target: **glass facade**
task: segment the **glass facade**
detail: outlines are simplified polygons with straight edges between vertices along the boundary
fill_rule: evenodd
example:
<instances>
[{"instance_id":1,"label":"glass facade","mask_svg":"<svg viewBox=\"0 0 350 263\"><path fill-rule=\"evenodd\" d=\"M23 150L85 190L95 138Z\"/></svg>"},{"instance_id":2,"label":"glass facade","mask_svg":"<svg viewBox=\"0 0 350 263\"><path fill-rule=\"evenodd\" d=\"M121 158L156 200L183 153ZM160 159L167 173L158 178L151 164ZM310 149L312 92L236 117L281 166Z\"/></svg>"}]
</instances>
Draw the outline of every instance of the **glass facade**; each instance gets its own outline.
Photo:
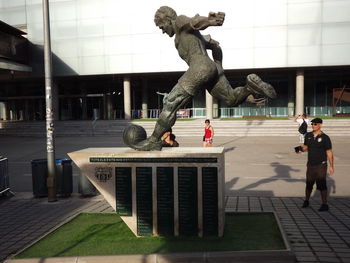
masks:
<instances>
[{"instance_id":1,"label":"glass facade","mask_svg":"<svg viewBox=\"0 0 350 263\"><path fill-rule=\"evenodd\" d=\"M350 34L350 0L258 0L232 1L218 0L213 7L212 1L201 1L200 5L191 2L169 1L170 5L180 14L194 16L197 12L204 16L210 11L226 11L226 20L221 28L208 28L206 31L221 43L224 51L224 68L229 69L256 68L346 65L350 64ZM50 0L52 49L61 62L56 69L56 75L82 75L182 71L186 69L186 65L178 57L173 45L173 40L161 34L154 24L153 20L154 12L162 3L157 0L146 1L82 0ZM0 0L0 20L13 26L26 25L29 39L36 46L43 45L41 0ZM62 69L62 63L70 70Z\"/></svg>"},{"instance_id":2,"label":"glass facade","mask_svg":"<svg viewBox=\"0 0 350 263\"><path fill-rule=\"evenodd\" d=\"M227 76L233 87L244 85L245 75L255 71L276 87L279 99L266 102L263 109L245 103L236 109L230 109L222 102L217 102L220 114L226 115L231 112L235 115L260 115L260 112L270 112L275 116L289 115L294 112L295 88L295 75L297 70L301 69L305 71L305 109L309 114L321 112L328 115L333 104L332 90L349 84L350 44L350 0L236 0L200 1L181 1L169 0L166 4L172 7L180 14L191 16L196 14L207 15L209 11L223 11L227 14L222 27L211 27L201 33L210 35L221 43L224 54L223 64ZM60 119L90 119L97 115L101 118L123 118L123 77L131 74L132 94L131 103L134 116L141 116L142 100L142 82L146 79L148 83L148 108L151 116L156 116L162 105L162 98L156 95L156 91L169 92L187 66L179 57L174 46L174 39L162 34L153 21L155 11L164 3L159 0L142 1L88 0L50 0L51 38L53 57L53 71L59 91ZM5 107L13 108L13 112L26 112L23 105L29 104L13 101L16 96L28 96L27 100L35 100L30 119L40 119L44 114L35 114L43 110L44 94L37 89L42 89L43 61L42 49L43 45L42 0L0 0L0 20L27 32L27 37L31 44L31 66L34 70L27 79L20 79L16 82L1 80L0 96L2 113ZM205 96L203 91L188 107L194 110L192 116L203 116L205 109ZM348 102L341 100L340 111L347 111ZM13 114L27 119L26 114ZM110 103L114 104L112 108L106 105ZM323 74L329 70L333 73Z\"/></svg>"}]
</instances>

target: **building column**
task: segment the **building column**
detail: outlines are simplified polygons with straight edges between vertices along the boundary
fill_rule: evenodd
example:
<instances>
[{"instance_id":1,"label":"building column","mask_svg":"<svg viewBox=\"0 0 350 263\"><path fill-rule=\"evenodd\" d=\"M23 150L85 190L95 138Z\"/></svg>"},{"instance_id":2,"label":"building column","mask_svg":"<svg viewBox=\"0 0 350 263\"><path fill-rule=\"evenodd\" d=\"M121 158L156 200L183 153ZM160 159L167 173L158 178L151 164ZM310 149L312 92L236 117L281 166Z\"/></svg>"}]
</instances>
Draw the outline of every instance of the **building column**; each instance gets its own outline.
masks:
<instances>
[{"instance_id":1,"label":"building column","mask_svg":"<svg viewBox=\"0 0 350 263\"><path fill-rule=\"evenodd\" d=\"M296 74L296 97L295 110L295 114L298 115L303 114L304 112L304 71L302 70L298 70Z\"/></svg>"},{"instance_id":2,"label":"building column","mask_svg":"<svg viewBox=\"0 0 350 263\"><path fill-rule=\"evenodd\" d=\"M131 89L130 78L129 76L125 76L123 81L124 97L124 117L126 120L130 120L131 118Z\"/></svg>"},{"instance_id":3,"label":"building column","mask_svg":"<svg viewBox=\"0 0 350 263\"><path fill-rule=\"evenodd\" d=\"M7 110L6 103L4 102L0 102L0 120L7 120L6 112Z\"/></svg>"},{"instance_id":4,"label":"building column","mask_svg":"<svg viewBox=\"0 0 350 263\"><path fill-rule=\"evenodd\" d=\"M143 78L142 81L142 118L148 118L148 83L146 78Z\"/></svg>"},{"instance_id":5,"label":"building column","mask_svg":"<svg viewBox=\"0 0 350 263\"><path fill-rule=\"evenodd\" d=\"M206 90L205 93L206 91L206 118L209 119L213 119L213 98L211 94Z\"/></svg>"},{"instance_id":6,"label":"building column","mask_svg":"<svg viewBox=\"0 0 350 263\"><path fill-rule=\"evenodd\" d=\"M218 118L219 116L219 106L218 99L217 99L213 97L213 118Z\"/></svg>"},{"instance_id":7,"label":"building column","mask_svg":"<svg viewBox=\"0 0 350 263\"><path fill-rule=\"evenodd\" d=\"M4 120L10 120L10 111L9 102L7 102L9 101L5 102L5 116Z\"/></svg>"},{"instance_id":8,"label":"building column","mask_svg":"<svg viewBox=\"0 0 350 263\"><path fill-rule=\"evenodd\" d=\"M113 105L112 92L110 91L108 91L103 94L103 119L108 120L112 120L113 118Z\"/></svg>"},{"instance_id":9,"label":"building column","mask_svg":"<svg viewBox=\"0 0 350 263\"><path fill-rule=\"evenodd\" d=\"M288 105L287 103L288 110L287 115L288 113L288 117L292 117L295 116L295 94L296 94L294 82L294 74L289 74L288 77Z\"/></svg>"},{"instance_id":10,"label":"building column","mask_svg":"<svg viewBox=\"0 0 350 263\"><path fill-rule=\"evenodd\" d=\"M109 93L106 98L107 100L106 99L107 106L106 104L107 108L106 106L107 114L107 118L108 120L112 120L113 118L113 106L112 93Z\"/></svg>"}]
</instances>

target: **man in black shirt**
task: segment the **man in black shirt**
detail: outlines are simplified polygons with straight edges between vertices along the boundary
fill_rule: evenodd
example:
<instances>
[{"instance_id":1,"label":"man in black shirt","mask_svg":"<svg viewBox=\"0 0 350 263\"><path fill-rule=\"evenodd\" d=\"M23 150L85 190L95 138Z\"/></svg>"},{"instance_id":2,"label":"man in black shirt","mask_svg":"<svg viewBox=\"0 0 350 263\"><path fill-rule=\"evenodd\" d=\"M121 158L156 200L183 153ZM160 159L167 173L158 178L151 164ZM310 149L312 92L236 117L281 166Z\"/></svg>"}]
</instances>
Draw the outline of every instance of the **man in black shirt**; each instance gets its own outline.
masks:
<instances>
[{"instance_id":1,"label":"man in black shirt","mask_svg":"<svg viewBox=\"0 0 350 263\"><path fill-rule=\"evenodd\" d=\"M306 176L306 180L305 199L302 207L305 208L309 206L309 199L312 192L314 183L316 182L317 189L321 191L322 204L318 211L328 211L327 196L327 186L326 182L327 166L327 159L329 163L329 174L332 175L334 174L334 161L332 148L332 144L329 136L322 132L321 128L323 122L321 118L316 118L311 121L313 131L306 133L304 143L301 147L303 151L308 151L308 158Z\"/></svg>"}]
</instances>

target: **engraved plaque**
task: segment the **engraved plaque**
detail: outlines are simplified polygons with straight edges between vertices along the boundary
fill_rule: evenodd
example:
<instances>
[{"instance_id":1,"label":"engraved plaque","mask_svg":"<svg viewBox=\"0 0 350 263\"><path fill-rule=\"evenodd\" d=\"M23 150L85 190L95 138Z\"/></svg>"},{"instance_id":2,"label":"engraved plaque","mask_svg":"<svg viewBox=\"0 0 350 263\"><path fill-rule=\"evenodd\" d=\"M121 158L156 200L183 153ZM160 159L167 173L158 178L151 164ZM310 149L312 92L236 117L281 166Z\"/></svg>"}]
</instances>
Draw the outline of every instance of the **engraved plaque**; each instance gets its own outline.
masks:
<instances>
[{"instance_id":1,"label":"engraved plaque","mask_svg":"<svg viewBox=\"0 0 350 263\"><path fill-rule=\"evenodd\" d=\"M174 235L174 194L173 171L174 167L157 167L157 226L159 235Z\"/></svg>"},{"instance_id":2,"label":"engraved plaque","mask_svg":"<svg viewBox=\"0 0 350 263\"><path fill-rule=\"evenodd\" d=\"M117 213L121 216L132 216L132 194L131 173L131 167L116 167L115 169L116 181L116 209Z\"/></svg>"},{"instance_id":3,"label":"engraved plaque","mask_svg":"<svg viewBox=\"0 0 350 263\"><path fill-rule=\"evenodd\" d=\"M198 235L198 222L197 183L197 167L178 167L178 189L179 211L179 235L194 236Z\"/></svg>"},{"instance_id":4,"label":"engraved plaque","mask_svg":"<svg viewBox=\"0 0 350 263\"><path fill-rule=\"evenodd\" d=\"M150 157L146 158L132 157L126 157L122 158L114 157L90 157L90 162L101 162L114 163L112 162L121 163L216 163L218 162L217 158L205 157L174 157L160 158Z\"/></svg>"},{"instance_id":5,"label":"engraved plaque","mask_svg":"<svg viewBox=\"0 0 350 263\"><path fill-rule=\"evenodd\" d=\"M202 189L203 211L203 236L207 236L211 235L216 236L218 235L218 172L217 167L202 167Z\"/></svg>"},{"instance_id":6,"label":"engraved plaque","mask_svg":"<svg viewBox=\"0 0 350 263\"><path fill-rule=\"evenodd\" d=\"M140 236L147 236L152 235L153 231L153 214L152 207L153 209L152 200L152 167L136 167L136 182L137 216L137 234Z\"/></svg>"}]
</instances>

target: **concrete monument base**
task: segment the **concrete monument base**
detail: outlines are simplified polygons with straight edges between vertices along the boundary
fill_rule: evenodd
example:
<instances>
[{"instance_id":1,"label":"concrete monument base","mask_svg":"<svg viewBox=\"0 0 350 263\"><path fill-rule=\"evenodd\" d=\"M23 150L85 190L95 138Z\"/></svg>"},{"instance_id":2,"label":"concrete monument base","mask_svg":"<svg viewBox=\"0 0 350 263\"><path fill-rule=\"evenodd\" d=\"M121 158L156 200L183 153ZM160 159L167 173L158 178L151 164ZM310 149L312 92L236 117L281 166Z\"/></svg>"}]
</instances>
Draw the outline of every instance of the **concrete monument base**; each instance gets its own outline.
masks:
<instances>
[{"instance_id":1,"label":"concrete monument base","mask_svg":"<svg viewBox=\"0 0 350 263\"><path fill-rule=\"evenodd\" d=\"M88 178L120 216L136 236L158 235L169 236L189 235L194 236L223 236L225 215L224 210L224 201L225 165L223 147L204 148L200 147L179 147L174 148L165 148L161 151L135 151L129 148L89 148L67 154Z\"/></svg>"}]
</instances>

